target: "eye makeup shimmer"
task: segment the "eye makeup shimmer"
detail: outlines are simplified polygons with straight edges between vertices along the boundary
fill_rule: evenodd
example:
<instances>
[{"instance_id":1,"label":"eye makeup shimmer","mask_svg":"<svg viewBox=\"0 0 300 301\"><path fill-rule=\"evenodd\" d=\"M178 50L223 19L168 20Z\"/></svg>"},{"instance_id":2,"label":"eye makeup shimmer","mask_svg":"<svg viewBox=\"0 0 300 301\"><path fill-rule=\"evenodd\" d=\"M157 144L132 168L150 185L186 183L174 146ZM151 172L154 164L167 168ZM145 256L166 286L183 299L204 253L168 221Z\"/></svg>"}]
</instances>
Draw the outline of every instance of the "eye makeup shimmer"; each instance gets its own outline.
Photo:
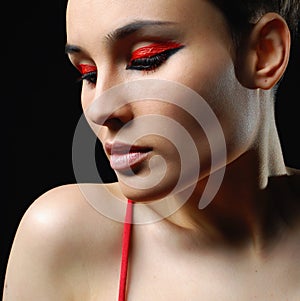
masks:
<instances>
[{"instance_id":1,"label":"eye makeup shimmer","mask_svg":"<svg viewBox=\"0 0 300 301\"><path fill-rule=\"evenodd\" d=\"M164 52L168 50L177 49L183 47L183 45L176 42L166 42L162 43L153 43L149 45L142 47L138 49L133 52L131 57L131 61L142 58L148 58Z\"/></svg>"},{"instance_id":2,"label":"eye makeup shimmer","mask_svg":"<svg viewBox=\"0 0 300 301\"><path fill-rule=\"evenodd\" d=\"M82 75L83 73L83 75L88 73L95 72L97 71L97 67L93 65L85 64L80 64L79 66L79 70Z\"/></svg>"}]
</instances>

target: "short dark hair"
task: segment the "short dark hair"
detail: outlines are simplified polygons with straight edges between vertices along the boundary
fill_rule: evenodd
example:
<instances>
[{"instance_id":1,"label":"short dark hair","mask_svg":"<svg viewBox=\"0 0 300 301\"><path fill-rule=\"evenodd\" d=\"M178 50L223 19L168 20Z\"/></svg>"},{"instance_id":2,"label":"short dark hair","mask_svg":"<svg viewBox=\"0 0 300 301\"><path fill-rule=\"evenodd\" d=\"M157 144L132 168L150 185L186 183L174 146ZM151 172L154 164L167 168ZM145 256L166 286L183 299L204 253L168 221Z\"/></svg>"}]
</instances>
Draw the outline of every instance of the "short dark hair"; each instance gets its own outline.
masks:
<instances>
[{"instance_id":1,"label":"short dark hair","mask_svg":"<svg viewBox=\"0 0 300 301\"><path fill-rule=\"evenodd\" d=\"M288 25L291 33L292 39L296 38L299 30L300 10L300 0L209 0L222 11L229 24L235 41L239 42L242 35L246 32L265 14L269 12L273 12L277 13L283 17Z\"/></svg>"}]
</instances>

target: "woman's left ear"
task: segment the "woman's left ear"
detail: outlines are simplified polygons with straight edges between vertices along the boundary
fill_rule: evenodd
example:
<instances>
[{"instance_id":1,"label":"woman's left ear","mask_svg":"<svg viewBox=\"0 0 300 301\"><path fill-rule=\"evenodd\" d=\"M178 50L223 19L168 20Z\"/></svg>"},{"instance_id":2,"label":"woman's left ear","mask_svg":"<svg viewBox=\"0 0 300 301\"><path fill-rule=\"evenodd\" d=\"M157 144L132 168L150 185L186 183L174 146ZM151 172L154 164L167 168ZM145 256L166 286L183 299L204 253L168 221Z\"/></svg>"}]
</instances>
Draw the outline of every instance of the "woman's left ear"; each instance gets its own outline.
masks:
<instances>
[{"instance_id":1,"label":"woman's left ear","mask_svg":"<svg viewBox=\"0 0 300 301\"><path fill-rule=\"evenodd\" d=\"M255 24L250 33L248 41L243 45L243 49L239 54L237 70L237 75L241 83L246 87L254 89L258 88L266 90L270 89L276 85L283 75L288 64L290 52L290 32L287 24L281 16L275 13L267 13Z\"/></svg>"}]
</instances>

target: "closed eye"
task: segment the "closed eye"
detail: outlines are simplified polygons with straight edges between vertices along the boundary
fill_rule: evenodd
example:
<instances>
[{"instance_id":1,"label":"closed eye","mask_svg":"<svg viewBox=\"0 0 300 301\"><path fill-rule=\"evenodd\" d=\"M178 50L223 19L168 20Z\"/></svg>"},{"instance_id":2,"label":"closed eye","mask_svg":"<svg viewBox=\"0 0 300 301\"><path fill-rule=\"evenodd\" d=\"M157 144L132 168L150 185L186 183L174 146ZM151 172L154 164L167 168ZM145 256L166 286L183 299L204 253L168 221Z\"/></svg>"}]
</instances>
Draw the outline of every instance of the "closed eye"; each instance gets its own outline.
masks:
<instances>
[{"instance_id":1,"label":"closed eye","mask_svg":"<svg viewBox=\"0 0 300 301\"><path fill-rule=\"evenodd\" d=\"M95 85L97 81L97 73L96 71L94 72L89 72L84 74L80 77L79 81L86 80L88 83L93 84Z\"/></svg>"},{"instance_id":2,"label":"closed eye","mask_svg":"<svg viewBox=\"0 0 300 301\"><path fill-rule=\"evenodd\" d=\"M162 65L170 57L185 46L175 42L166 42L164 43L154 43L144 47L138 49L132 53L130 61L126 67L126 70L151 71L156 69ZM96 66L88 64L79 64L79 70L81 74L79 81L86 80L89 84L96 85L98 72Z\"/></svg>"},{"instance_id":3,"label":"closed eye","mask_svg":"<svg viewBox=\"0 0 300 301\"><path fill-rule=\"evenodd\" d=\"M80 64L79 66L79 70L81 74L81 76L79 79L79 81L85 80L90 84L91 84L95 85L97 81L97 70L96 66L85 64Z\"/></svg>"},{"instance_id":4,"label":"closed eye","mask_svg":"<svg viewBox=\"0 0 300 301\"><path fill-rule=\"evenodd\" d=\"M146 46L136 50L132 55L131 59L129 63L126 67L127 70L136 70L149 71L154 70L160 66L171 56L185 46L177 43L171 42L165 43L157 43Z\"/></svg>"}]
</instances>

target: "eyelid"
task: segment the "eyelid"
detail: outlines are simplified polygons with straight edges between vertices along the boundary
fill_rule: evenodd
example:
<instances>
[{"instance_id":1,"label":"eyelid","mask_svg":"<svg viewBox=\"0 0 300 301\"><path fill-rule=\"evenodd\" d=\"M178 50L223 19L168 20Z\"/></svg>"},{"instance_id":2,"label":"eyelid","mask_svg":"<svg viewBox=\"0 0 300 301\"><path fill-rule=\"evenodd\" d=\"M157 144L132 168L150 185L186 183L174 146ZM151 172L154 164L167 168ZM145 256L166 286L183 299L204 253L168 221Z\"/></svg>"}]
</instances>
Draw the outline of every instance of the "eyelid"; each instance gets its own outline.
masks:
<instances>
[{"instance_id":1,"label":"eyelid","mask_svg":"<svg viewBox=\"0 0 300 301\"><path fill-rule=\"evenodd\" d=\"M156 55L168 50L177 49L183 47L183 45L179 43L170 41L169 42L157 43L153 43L149 45L139 48L132 53L130 61L133 61L140 58L148 58Z\"/></svg>"},{"instance_id":2,"label":"eyelid","mask_svg":"<svg viewBox=\"0 0 300 301\"><path fill-rule=\"evenodd\" d=\"M97 71L97 67L93 65L85 64L79 64L79 67L78 68L80 72L82 75L87 74L92 72L96 72Z\"/></svg>"}]
</instances>

